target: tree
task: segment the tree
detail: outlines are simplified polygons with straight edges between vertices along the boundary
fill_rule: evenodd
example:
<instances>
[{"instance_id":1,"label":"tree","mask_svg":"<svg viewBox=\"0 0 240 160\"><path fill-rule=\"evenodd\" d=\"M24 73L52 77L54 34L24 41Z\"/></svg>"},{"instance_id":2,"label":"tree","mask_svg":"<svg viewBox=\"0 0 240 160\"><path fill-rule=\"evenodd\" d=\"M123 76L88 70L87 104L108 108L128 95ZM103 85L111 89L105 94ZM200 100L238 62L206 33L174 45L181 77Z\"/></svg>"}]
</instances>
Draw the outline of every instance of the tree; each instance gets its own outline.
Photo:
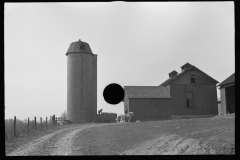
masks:
<instances>
[{"instance_id":1,"label":"tree","mask_svg":"<svg viewBox=\"0 0 240 160\"><path fill-rule=\"evenodd\" d=\"M61 117L63 118L63 121L67 119L67 111L65 109L62 114L61 113Z\"/></svg>"},{"instance_id":2,"label":"tree","mask_svg":"<svg viewBox=\"0 0 240 160\"><path fill-rule=\"evenodd\" d=\"M63 120L63 125L73 124L72 123L72 121L68 120L67 119L67 111L66 110L62 112L64 113L61 114L61 116Z\"/></svg>"}]
</instances>

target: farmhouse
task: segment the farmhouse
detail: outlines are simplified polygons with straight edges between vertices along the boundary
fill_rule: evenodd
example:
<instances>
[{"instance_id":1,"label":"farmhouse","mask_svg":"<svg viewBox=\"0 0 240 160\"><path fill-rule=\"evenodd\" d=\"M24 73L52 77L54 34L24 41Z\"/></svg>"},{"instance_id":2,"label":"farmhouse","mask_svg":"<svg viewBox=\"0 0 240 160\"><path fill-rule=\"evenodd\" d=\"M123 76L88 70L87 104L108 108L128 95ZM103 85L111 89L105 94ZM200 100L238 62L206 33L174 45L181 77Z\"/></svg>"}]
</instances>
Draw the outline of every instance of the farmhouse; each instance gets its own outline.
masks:
<instances>
[{"instance_id":1,"label":"farmhouse","mask_svg":"<svg viewBox=\"0 0 240 160\"><path fill-rule=\"evenodd\" d=\"M134 112L134 116L131 121L140 120L153 120L170 119L177 116L205 116L216 115L218 114L217 93L216 84L219 82L214 79L196 67L188 63L187 63L181 67L181 73L178 74L175 70L169 73L169 78L164 82L158 86L124 86L125 96L123 100L124 102L124 111L128 109L128 112Z\"/></svg>"},{"instance_id":2,"label":"farmhouse","mask_svg":"<svg viewBox=\"0 0 240 160\"><path fill-rule=\"evenodd\" d=\"M220 114L223 115L227 113L235 113L235 73L234 73L218 85L220 90L221 96L221 105Z\"/></svg>"}]
</instances>

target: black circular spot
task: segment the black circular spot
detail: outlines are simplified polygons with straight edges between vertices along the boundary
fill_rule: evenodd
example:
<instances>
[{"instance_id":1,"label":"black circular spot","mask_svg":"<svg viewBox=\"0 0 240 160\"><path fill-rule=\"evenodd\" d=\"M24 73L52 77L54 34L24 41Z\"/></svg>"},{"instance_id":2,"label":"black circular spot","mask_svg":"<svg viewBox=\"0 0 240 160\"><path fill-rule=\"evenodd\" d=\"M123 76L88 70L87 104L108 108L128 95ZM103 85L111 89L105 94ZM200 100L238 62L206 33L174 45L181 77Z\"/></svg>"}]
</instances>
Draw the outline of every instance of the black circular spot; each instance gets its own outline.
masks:
<instances>
[{"instance_id":1,"label":"black circular spot","mask_svg":"<svg viewBox=\"0 0 240 160\"><path fill-rule=\"evenodd\" d=\"M117 104L121 102L123 100L124 96L124 90L119 84L113 83L108 85L107 85L104 90L103 92L103 96L106 102L110 104Z\"/></svg>"}]
</instances>

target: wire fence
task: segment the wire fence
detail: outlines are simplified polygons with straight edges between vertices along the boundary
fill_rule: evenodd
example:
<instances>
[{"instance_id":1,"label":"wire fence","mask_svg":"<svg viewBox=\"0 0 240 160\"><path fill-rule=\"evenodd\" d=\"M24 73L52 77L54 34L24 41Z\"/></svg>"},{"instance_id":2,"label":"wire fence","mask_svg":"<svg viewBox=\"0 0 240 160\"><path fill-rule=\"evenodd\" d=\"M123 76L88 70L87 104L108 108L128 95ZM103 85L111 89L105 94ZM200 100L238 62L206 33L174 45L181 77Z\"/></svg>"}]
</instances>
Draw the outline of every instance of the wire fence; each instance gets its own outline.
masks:
<instances>
[{"instance_id":1,"label":"wire fence","mask_svg":"<svg viewBox=\"0 0 240 160\"><path fill-rule=\"evenodd\" d=\"M62 118L57 117L56 118L54 114L53 116L47 117L28 117L27 119L21 120L17 119L15 115L14 118L15 119L9 119L5 120L5 139L8 140L14 137L18 137L27 136L35 132L44 131L46 131L53 128L56 124L60 124L57 122Z\"/></svg>"}]
</instances>

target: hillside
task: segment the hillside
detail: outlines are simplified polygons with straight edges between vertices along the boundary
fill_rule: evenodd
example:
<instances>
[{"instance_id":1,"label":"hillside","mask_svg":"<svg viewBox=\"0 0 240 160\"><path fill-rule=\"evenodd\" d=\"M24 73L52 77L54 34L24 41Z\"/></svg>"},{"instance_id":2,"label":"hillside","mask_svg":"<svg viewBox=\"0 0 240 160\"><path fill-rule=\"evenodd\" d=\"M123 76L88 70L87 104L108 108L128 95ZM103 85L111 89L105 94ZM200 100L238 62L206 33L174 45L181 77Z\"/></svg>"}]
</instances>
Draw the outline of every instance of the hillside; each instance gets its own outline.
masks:
<instances>
[{"instance_id":1,"label":"hillside","mask_svg":"<svg viewBox=\"0 0 240 160\"><path fill-rule=\"evenodd\" d=\"M176 120L157 121L125 123L91 124L87 124L71 125L37 137L20 144L21 145L10 152L6 144L7 155L11 156L12 155L143 155L166 154L235 154L235 115L229 115L224 117L219 116L211 118L188 119Z\"/></svg>"}]
</instances>

